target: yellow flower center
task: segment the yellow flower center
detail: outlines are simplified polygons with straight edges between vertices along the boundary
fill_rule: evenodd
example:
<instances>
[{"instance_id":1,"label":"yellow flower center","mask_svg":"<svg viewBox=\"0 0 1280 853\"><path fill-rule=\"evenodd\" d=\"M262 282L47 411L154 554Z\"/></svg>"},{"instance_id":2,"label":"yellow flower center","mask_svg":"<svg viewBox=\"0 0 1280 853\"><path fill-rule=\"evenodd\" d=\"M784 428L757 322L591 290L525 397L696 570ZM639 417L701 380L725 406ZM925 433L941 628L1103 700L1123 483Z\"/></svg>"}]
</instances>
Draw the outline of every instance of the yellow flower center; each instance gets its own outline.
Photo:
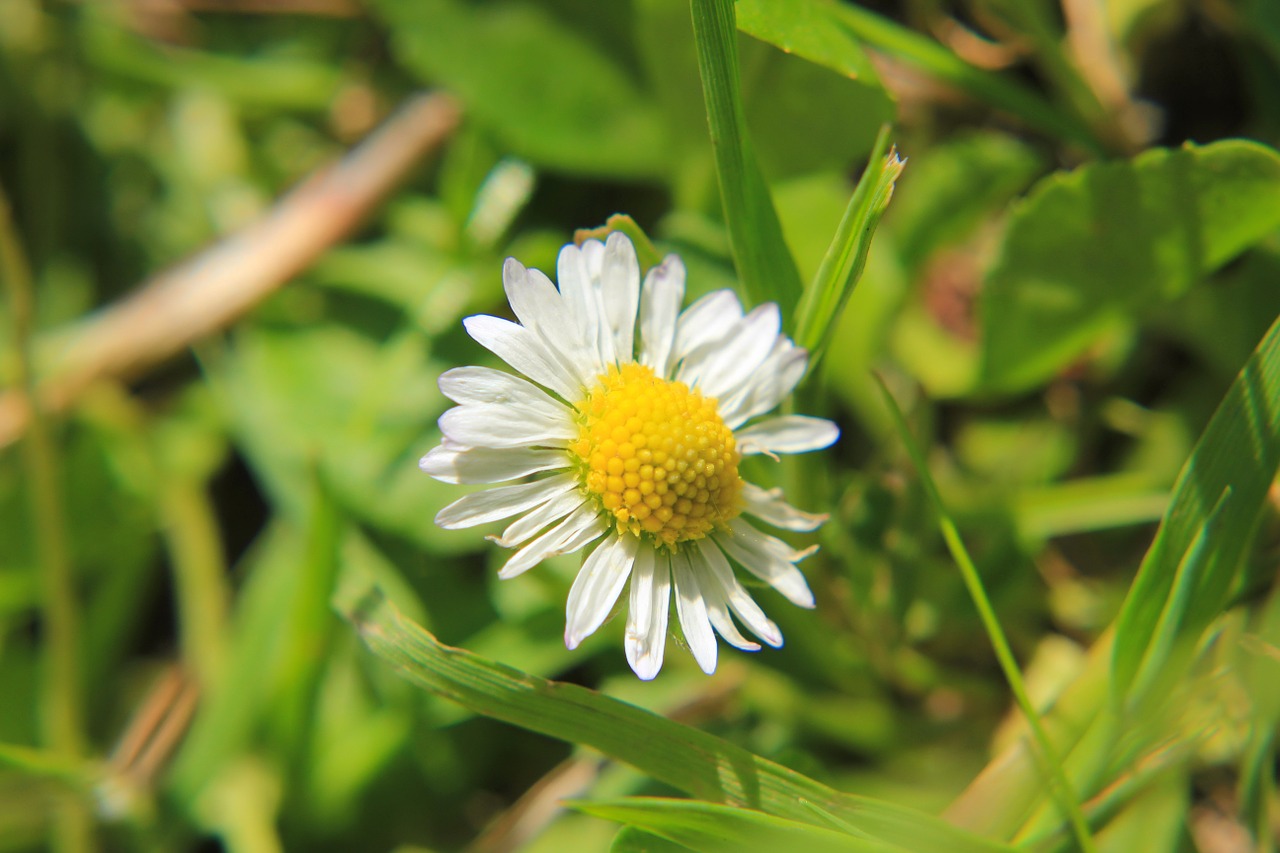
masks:
<instances>
[{"instance_id":1,"label":"yellow flower center","mask_svg":"<svg viewBox=\"0 0 1280 853\"><path fill-rule=\"evenodd\" d=\"M638 535L644 533L674 551L680 542L698 539L739 515L742 480L738 474L739 455L733 433L718 414L715 401L679 382L658 378L650 368L630 362L606 372L578 406L580 417L580 436L568 446L578 463L584 487L614 519L617 528Z\"/></svg>"}]
</instances>

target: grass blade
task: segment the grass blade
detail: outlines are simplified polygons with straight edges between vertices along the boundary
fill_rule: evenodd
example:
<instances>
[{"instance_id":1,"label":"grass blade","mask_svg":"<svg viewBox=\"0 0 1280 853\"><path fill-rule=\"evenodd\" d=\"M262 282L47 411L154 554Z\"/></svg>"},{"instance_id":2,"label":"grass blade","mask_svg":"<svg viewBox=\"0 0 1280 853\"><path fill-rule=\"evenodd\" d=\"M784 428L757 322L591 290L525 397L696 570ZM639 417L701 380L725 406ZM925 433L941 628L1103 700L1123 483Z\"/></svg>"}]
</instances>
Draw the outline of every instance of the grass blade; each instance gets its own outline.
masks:
<instances>
[{"instance_id":1,"label":"grass blade","mask_svg":"<svg viewBox=\"0 0 1280 853\"><path fill-rule=\"evenodd\" d=\"M1030 90L1008 79L969 64L938 43L855 4L833 2L831 9L857 38L889 55L910 64L996 108L1015 116L1032 128L1056 138L1076 143L1097 154L1104 153L1105 147L1088 127L1072 116L1066 116Z\"/></svg>"},{"instance_id":2,"label":"grass blade","mask_svg":"<svg viewBox=\"0 0 1280 853\"><path fill-rule=\"evenodd\" d=\"M1267 494L1280 468L1280 320L1276 320L1238 376L1181 471L1159 531L1145 557L1117 621L1112 683L1114 700L1131 709L1153 690L1154 681L1142 674L1164 672L1171 677L1180 667L1170 666L1171 657L1187 645L1194 646L1196 638L1224 608Z\"/></svg>"},{"instance_id":3,"label":"grass blade","mask_svg":"<svg viewBox=\"0 0 1280 853\"><path fill-rule=\"evenodd\" d=\"M891 198L896 181L906 164L892 149L886 156L889 129L886 125L879 134L866 170L857 184L830 246L825 254L814 280L806 290L798 307L795 339L799 345L809 349L816 362L833 333L864 268L872 237Z\"/></svg>"},{"instance_id":4,"label":"grass blade","mask_svg":"<svg viewBox=\"0 0 1280 853\"><path fill-rule=\"evenodd\" d=\"M338 594L337 606L374 653L396 667L406 679L478 713L558 739L591 747L699 799L755 809L789 820L828 826L832 817L875 839L916 849L948 850L957 853L986 853L1009 850L1008 846L979 838L923 813L873 799L845 794L701 731L578 686L541 679L459 649L443 645L424 629L401 616L379 591L354 582Z\"/></svg>"},{"instance_id":5,"label":"grass blade","mask_svg":"<svg viewBox=\"0 0 1280 853\"><path fill-rule=\"evenodd\" d=\"M752 810L696 801L657 798L635 797L616 801L574 803L573 807L588 814L630 825L702 853L737 853L744 850L803 850L807 853L897 853L905 848L880 841L848 835L808 824L776 817Z\"/></svg>"},{"instance_id":6,"label":"grass blade","mask_svg":"<svg viewBox=\"0 0 1280 853\"><path fill-rule=\"evenodd\" d=\"M959 568L963 579L990 639L998 660L1035 741L1059 804L1068 817L1081 851L1090 853L1096 849L1079 801L1066 775L1060 755L1054 747L1026 690L1019 668L975 566L933 480L922 452L913 437L905 417L883 380L878 380L882 395L898 429L899 434L916 468L923 487L936 512L943 537Z\"/></svg>"},{"instance_id":7,"label":"grass blade","mask_svg":"<svg viewBox=\"0 0 1280 853\"><path fill-rule=\"evenodd\" d=\"M737 37L733 0L692 0L691 6L698 61L722 201L735 264L746 298L753 302L773 301L782 306L792 306L800 298L802 287L797 270L783 237L780 222L747 135L738 68Z\"/></svg>"}]
</instances>

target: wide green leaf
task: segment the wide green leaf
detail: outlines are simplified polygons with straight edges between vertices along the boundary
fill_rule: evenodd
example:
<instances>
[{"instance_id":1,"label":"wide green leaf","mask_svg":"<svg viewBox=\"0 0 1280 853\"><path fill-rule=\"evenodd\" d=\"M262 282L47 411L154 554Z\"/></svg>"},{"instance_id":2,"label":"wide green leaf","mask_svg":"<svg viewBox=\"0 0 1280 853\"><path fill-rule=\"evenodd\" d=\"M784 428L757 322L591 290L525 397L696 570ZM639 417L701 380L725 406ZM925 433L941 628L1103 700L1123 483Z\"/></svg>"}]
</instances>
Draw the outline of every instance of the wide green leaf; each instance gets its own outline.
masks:
<instances>
[{"instance_id":1,"label":"wide green leaf","mask_svg":"<svg viewBox=\"0 0 1280 853\"><path fill-rule=\"evenodd\" d=\"M866 158L874 144L880 127L894 119L894 106L883 88L843 77L817 64L762 44L745 41L741 46L744 71L744 111L757 159L774 192L780 180L821 172L847 173L855 160ZM824 109L814 110L813 103L821 103Z\"/></svg>"},{"instance_id":2,"label":"wide green leaf","mask_svg":"<svg viewBox=\"0 0 1280 853\"><path fill-rule=\"evenodd\" d=\"M652 777L702 800L756 809L782 818L824 826L846 824L869 838L914 849L952 850L956 853L1007 850L1005 846L973 836L919 811L868 798L845 794L706 733L576 685L545 680L438 642L430 633L401 616L381 593L352 578L340 590L336 605L374 653L391 663L409 680L478 713L556 738L590 747L633 766Z\"/></svg>"},{"instance_id":3,"label":"wide green leaf","mask_svg":"<svg viewBox=\"0 0 1280 853\"><path fill-rule=\"evenodd\" d=\"M803 850L807 853L894 853L905 849L901 846L773 816L749 809L695 801L636 797L617 801L574 803L574 807L589 814L641 828L653 834L702 853L738 853L742 851Z\"/></svg>"},{"instance_id":4,"label":"wide green leaf","mask_svg":"<svg viewBox=\"0 0 1280 853\"><path fill-rule=\"evenodd\" d=\"M1015 138L988 132L969 134L946 140L911 156L911 168L901 183L893 209L886 220L886 228L891 228L903 263L912 270L918 270L934 252L969 237L977 227L1005 208L1011 199L1022 192L1043 169L1042 159L1033 147Z\"/></svg>"},{"instance_id":5,"label":"wide green leaf","mask_svg":"<svg viewBox=\"0 0 1280 853\"><path fill-rule=\"evenodd\" d=\"M625 177L661 176L668 166L666 134L656 108L624 68L602 47L556 19L543 7L534 3L473 4L451 0L426 0L410 3L385 1L377 5L395 33L392 45L400 61L431 83L445 86L463 100L470 116L483 123L512 152L540 165L566 171Z\"/></svg>"},{"instance_id":6,"label":"wide green leaf","mask_svg":"<svg viewBox=\"0 0 1280 853\"><path fill-rule=\"evenodd\" d=\"M879 82L869 58L859 42L837 16L835 3L830 0L738 0L736 5L737 27L743 32L775 46L781 50L827 67L842 75L879 86Z\"/></svg>"},{"instance_id":7,"label":"wide green leaf","mask_svg":"<svg viewBox=\"0 0 1280 853\"><path fill-rule=\"evenodd\" d=\"M1179 673L1171 663L1190 654L1201 633L1223 609L1280 464L1280 320L1276 321L1237 377L1181 471L1168 509L1117 621L1112 684L1112 697L1132 703L1159 692L1153 688Z\"/></svg>"},{"instance_id":8,"label":"wide green leaf","mask_svg":"<svg viewBox=\"0 0 1280 853\"><path fill-rule=\"evenodd\" d=\"M980 300L983 324L981 384L989 390L1018 391L1044 381L1080 355L1103 333L1152 305L1179 296L1200 279L1280 227L1280 154L1257 143L1229 140L1202 147L1150 151L1129 162L1101 163L1043 180L1012 216L999 258L987 276Z\"/></svg>"}]
</instances>

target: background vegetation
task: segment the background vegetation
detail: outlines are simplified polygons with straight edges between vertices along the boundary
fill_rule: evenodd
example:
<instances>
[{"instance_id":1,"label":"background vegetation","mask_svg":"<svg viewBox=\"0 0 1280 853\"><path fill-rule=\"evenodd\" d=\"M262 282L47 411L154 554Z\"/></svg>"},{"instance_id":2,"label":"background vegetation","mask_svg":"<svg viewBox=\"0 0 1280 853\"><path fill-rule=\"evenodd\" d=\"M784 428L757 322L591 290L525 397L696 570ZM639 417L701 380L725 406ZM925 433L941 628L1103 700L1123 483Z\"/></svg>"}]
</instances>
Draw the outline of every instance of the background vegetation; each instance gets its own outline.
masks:
<instances>
[{"instance_id":1,"label":"background vegetation","mask_svg":"<svg viewBox=\"0 0 1280 853\"><path fill-rule=\"evenodd\" d=\"M0 785L0 850L918 850L1274 850L1277 844L1276 725L1280 715L1280 490L1280 155L1280 7L1268 0L738 0L487 0L263 0L81 3L0 1ZM832 513L805 568L820 604L810 613L756 592L787 638L783 650L726 655L711 679L675 648L657 682L640 684L625 667L617 619L571 654L560 639L573 558L500 584L495 549L473 531L439 531L431 516L459 493L418 473L415 460L438 440L439 372L487 358L459 323L470 312L506 313L499 272L505 255L550 272L560 244L621 211L689 266L691 295L722 287L781 304L790 332L819 355L797 408L839 420L844 437L832 452L760 468L803 508ZM1044 714L1029 731L1013 696Z\"/></svg>"}]
</instances>

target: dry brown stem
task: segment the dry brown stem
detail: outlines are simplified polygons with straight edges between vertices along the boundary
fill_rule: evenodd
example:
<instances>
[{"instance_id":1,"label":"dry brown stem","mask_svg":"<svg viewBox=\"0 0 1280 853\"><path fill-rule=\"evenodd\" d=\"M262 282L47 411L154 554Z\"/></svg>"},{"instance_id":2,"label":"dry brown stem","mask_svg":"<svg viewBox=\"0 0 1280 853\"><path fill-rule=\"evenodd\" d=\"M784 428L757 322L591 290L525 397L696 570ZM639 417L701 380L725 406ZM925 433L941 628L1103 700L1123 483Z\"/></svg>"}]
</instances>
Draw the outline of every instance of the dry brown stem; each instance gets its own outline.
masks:
<instances>
[{"instance_id":1,"label":"dry brown stem","mask_svg":"<svg viewBox=\"0 0 1280 853\"><path fill-rule=\"evenodd\" d=\"M429 94L410 99L365 140L336 163L315 173L281 199L264 217L181 264L150 279L127 298L40 342L54 353L39 384L40 399L47 411L63 411L96 381L134 377L200 339L227 326L315 261L326 249L348 236L371 210L426 155L437 149L456 127L461 113L455 101L444 94ZM0 393L0 448L9 445L22 435L30 418L25 399L16 390Z\"/></svg>"}]
</instances>

